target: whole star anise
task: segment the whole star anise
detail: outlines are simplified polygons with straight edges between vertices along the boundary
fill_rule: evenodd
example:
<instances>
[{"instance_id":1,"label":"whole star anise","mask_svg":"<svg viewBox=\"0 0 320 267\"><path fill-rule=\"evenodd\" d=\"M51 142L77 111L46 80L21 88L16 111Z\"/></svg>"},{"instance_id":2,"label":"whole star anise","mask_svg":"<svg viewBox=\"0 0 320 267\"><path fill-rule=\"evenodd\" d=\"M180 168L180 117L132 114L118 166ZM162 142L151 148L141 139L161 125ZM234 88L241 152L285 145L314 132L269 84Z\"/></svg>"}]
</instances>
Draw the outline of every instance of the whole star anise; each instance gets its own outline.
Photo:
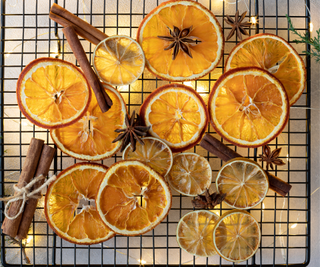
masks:
<instances>
[{"instance_id":1,"label":"whole star anise","mask_svg":"<svg viewBox=\"0 0 320 267\"><path fill-rule=\"evenodd\" d=\"M270 166L273 171L274 169L273 164L278 166L285 165L285 162L282 160L278 158L280 154L282 148L280 148L276 149L271 152L271 150L269 146L268 145L264 145L263 148L263 154L262 154L258 156L262 158L258 161L266 162L267 166L266 165L267 171L269 166Z\"/></svg>"},{"instance_id":2,"label":"whole star anise","mask_svg":"<svg viewBox=\"0 0 320 267\"><path fill-rule=\"evenodd\" d=\"M132 144L131 145L133 152L136 150L136 141L137 141L142 145L144 145L143 139L142 141L140 137L143 136L143 137L147 135L147 132L150 128L150 126L146 127L147 126L141 126L141 121L139 116L138 113L136 118L135 112L134 110L129 121L128 113L127 115L126 113L125 121L126 127L122 129L117 129L114 131L120 133L117 138L112 141L112 143L114 143L118 141L123 139L123 142L121 147L120 152L124 152L123 151L130 142Z\"/></svg>"},{"instance_id":3,"label":"whole star anise","mask_svg":"<svg viewBox=\"0 0 320 267\"><path fill-rule=\"evenodd\" d=\"M217 205L222 203L222 202L225 198L226 194L222 194L222 195L216 192L212 194L210 194L208 189L206 189L205 196L199 195L196 197L195 198L192 202L194 208L207 209L212 209Z\"/></svg>"},{"instance_id":4,"label":"whole star anise","mask_svg":"<svg viewBox=\"0 0 320 267\"><path fill-rule=\"evenodd\" d=\"M238 9L235 15L235 19L234 20L228 15L226 16L225 21L228 24L232 26L232 28L229 34L226 39L227 40L228 40L234 35L235 31L237 35L240 40L242 40L242 35L240 34L249 35L249 33L243 28L245 27L249 27L253 24L250 22L241 22L243 21L245 17L247 12L242 13L242 14L239 19L239 11Z\"/></svg>"},{"instance_id":5,"label":"whole star anise","mask_svg":"<svg viewBox=\"0 0 320 267\"><path fill-rule=\"evenodd\" d=\"M192 58L192 55L190 50L189 45L195 45L202 42L194 37L189 36L190 32L191 34L192 28L193 26L188 27L181 30L177 27L175 25L172 31L168 26L169 32L171 36L156 36L159 38L166 41L172 42L170 45L163 49L166 50L173 49L172 58L174 61L177 56L180 50L181 50L187 54L188 56Z\"/></svg>"}]
</instances>

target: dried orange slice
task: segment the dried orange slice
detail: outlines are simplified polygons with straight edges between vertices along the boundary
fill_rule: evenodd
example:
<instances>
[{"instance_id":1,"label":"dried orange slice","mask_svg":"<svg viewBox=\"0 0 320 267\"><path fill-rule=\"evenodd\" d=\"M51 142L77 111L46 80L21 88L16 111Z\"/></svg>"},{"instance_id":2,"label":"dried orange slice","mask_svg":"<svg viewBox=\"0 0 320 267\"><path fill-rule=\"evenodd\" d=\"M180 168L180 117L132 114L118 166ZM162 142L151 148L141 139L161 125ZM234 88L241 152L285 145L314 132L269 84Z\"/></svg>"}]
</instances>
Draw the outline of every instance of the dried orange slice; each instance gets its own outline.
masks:
<instances>
[{"instance_id":1,"label":"dried orange slice","mask_svg":"<svg viewBox=\"0 0 320 267\"><path fill-rule=\"evenodd\" d=\"M171 207L172 197L170 189L164 179L156 172L148 166L141 162L137 161L121 161L112 165L107 172L102 181L96 199L96 206L100 216L103 221L110 229L119 234L129 236L141 235L157 226L167 215Z\"/></svg>"},{"instance_id":2,"label":"dried orange slice","mask_svg":"<svg viewBox=\"0 0 320 267\"><path fill-rule=\"evenodd\" d=\"M112 36L101 41L95 48L93 56L93 66L99 78L106 83L116 86L127 85L137 80L143 72L145 64L145 58L142 49L138 43L130 37L124 36Z\"/></svg>"},{"instance_id":3,"label":"dried orange slice","mask_svg":"<svg viewBox=\"0 0 320 267\"><path fill-rule=\"evenodd\" d=\"M136 149L133 153L131 144L127 146L123 152L122 157L123 160L137 160L141 161L159 173L163 178L170 170L172 165L173 159L171 149L164 142L159 139L151 137L140 138L145 143L142 146L138 141L136 144Z\"/></svg>"},{"instance_id":4,"label":"dried orange slice","mask_svg":"<svg viewBox=\"0 0 320 267\"><path fill-rule=\"evenodd\" d=\"M184 195L191 196L196 196L201 194L210 187L212 180L212 171L209 162L205 158L194 153L181 153L174 156L172 168L166 177L168 182L170 186L178 192Z\"/></svg>"},{"instance_id":5,"label":"dried orange slice","mask_svg":"<svg viewBox=\"0 0 320 267\"><path fill-rule=\"evenodd\" d=\"M58 236L70 242L83 245L93 244L103 242L113 237L115 233L105 226L101 220L95 207L93 202L95 199L99 185L103 178L108 168L100 164L88 163L77 163L64 170L58 175L56 179L48 188L45 198L44 212L49 225Z\"/></svg>"},{"instance_id":6,"label":"dried orange slice","mask_svg":"<svg viewBox=\"0 0 320 267\"><path fill-rule=\"evenodd\" d=\"M226 194L224 201L229 205L234 208L243 209L247 209L252 208L256 206L263 201L267 193L269 188L269 184L267 175L260 165L254 161L246 158L236 158L227 162L220 170L218 174L216 179L216 183L217 191L221 194Z\"/></svg>"},{"instance_id":7,"label":"dried orange slice","mask_svg":"<svg viewBox=\"0 0 320 267\"><path fill-rule=\"evenodd\" d=\"M50 131L52 139L59 149L65 153L75 158L92 161L101 160L112 156L120 149L122 142L112 143L112 141L119 135L113 130L125 127L126 105L120 93L110 86L103 84L104 88L114 103L108 112L102 113L94 94L92 98L88 109L85 115L77 122L67 127L56 129Z\"/></svg>"},{"instance_id":8,"label":"dried orange slice","mask_svg":"<svg viewBox=\"0 0 320 267\"><path fill-rule=\"evenodd\" d=\"M244 147L256 147L261 146L269 142L280 134L287 122L289 117L289 103L287 94L281 83L272 75L266 71L259 68L251 67L240 68L229 71L221 76L215 84L210 94L208 104L210 120L217 133L230 142L236 145Z\"/></svg>"},{"instance_id":9,"label":"dried orange slice","mask_svg":"<svg viewBox=\"0 0 320 267\"><path fill-rule=\"evenodd\" d=\"M147 97L141 106L140 111L140 115L146 126L151 126L149 133L153 136L161 139L171 148L173 152L180 152L193 147L198 143L205 131L208 120L206 105L198 93L190 87L178 84L169 84L158 88Z\"/></svg>"},{"instance_id":10,"label":"dried orange slice","mask_svg":"<svg viewBox=\"0 0 320 267\"><path fill-rule=\"evenodd\" d=\"M239 262L244 261L252 257L256 252L259 246L261 237L260 228L258 223L254 217L249 213L245 211L237 210L232 210L222 215L216 225L213 232L213 237L214 245L219 255L224 259L228 261L235 262Z\"/></svg>"},{"instance_id":11,"label":"dried orange slice","mask_svg":"<svg viewBox=\"0 0 320 267\"><path fill-rule=\"evenodd\" d=\"M197 256L208 257L217 254L213 242L213 231L216 224L220 217L210 211L202 210L199 211L193 211L188 213L181 218L178 224L177 231L176 230L177 241L180 247L187 252L193 255Z\"/></svg>"},{"instance_id":12,"label":"dried orange slice","mask_svg":"<svg viewBox=\"0 0 320 267\"><path fill-rule=\"evenodd\" d=\"M81 71L77 67L70 63L59 59L51 58L40 58L33 61L26 66L21 73L18 80L16 92L18 104L21 111L26 117L29 120L37 126L49 129L64 127L73 123L83 116L87 109L91 98L91 92L89 84Z\"/></svg>"},{"instance_id":13,"label":"dried orange slice","mask_svg":"<svg viewBox=\"0 0 320 267\"><path fill-rule=\"evenodd\" d=\"M194 1L186 0L182 1L168 1L163 3L149 13L140 24L137 35L137 40L141 45L146 57L146 66L153 74L165 80L174 81L178 81L195 80L211 72L218 64L223 53L224 45L224 39L220 24L212 13L201 4ZM175 34L186 41L179 47L177 48L178 53L174 60L172 55L175 48L172 46L173 42L167 39ZM191 56L183 52L183 49L189 51ZM163 36L166 38L160 38L157 36ZM180 36L177 31L180 30Z\"/></svg>"},{"instance_id":14,"label":"dried orange slice","mask_svg":"<svg viewBox=\"0 0 320 267\"><path fill-rule=\"evenodd\" d=\"M288 95L290 104L293 105L300 97L305 87L306 77L306 70L302 59L293 47L286 41L282 38L276 35L263 33L248 38L239 43L231 52L227 60L225 70L227 71L234 68L254 66L262 68L273 74L277 78L278 78L283 85Z\"/></svg>"}]
</instances>

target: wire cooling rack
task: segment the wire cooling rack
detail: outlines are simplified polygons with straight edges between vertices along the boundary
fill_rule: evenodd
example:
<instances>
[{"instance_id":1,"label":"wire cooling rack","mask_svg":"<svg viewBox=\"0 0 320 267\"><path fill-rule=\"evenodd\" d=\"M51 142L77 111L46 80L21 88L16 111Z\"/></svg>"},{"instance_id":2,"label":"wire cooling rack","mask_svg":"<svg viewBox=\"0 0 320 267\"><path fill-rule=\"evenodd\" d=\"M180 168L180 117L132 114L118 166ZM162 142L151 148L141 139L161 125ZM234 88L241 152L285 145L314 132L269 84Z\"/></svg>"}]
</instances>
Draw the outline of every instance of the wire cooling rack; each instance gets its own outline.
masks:
<instances>
[{"instance_id":1,"label":"wire cooling rack","mask_svg":"<svg viewBox=\"0 0 320 267\"><path fill-rule=\"evenodd\" d=\"M47 144L53 145L48 131L32 125L19 111L15 95L16 82L20 72L31 60L41 57L58 57L77 64L73 55L63 36L60 26L49 20L48 14L52 3L56 2L100 29L109 35L121 34L136 37L138 27L144 16L163 1L151 0L65 0L61 1L19 0L1 0L1 7L0 77L1 87L1 130L1 184L1 194L7 196L12 194L12 186L18 179L31 137L43 138ZM271 143L271 148L282 147L282 158L287 164L276 169L275 174L288 182L293 186L288 196L283 198L270 191L263 203L249 211L260 223L262 237L260 246L255 256L242 264L249 266L307 266L310 259L310 110L306 109L310 106L310 60L303 52L308 47L292 44L304 60L307 70L307 86L301 98L291 109L288 125L279 137ZM177 223L181 217L192 209L190 197L185 197L173 191L173 206L167 218L153 230L141 236L135 237L118 236L102 244L87 246L74 245L58 238L47 225L43 212L43 198L37 210L27 239L23 241L26 253L33 266L64 265L72 266L107 265L116 265L125 266L132 265L163 266L194 265L206 266L210 265L227 266L232 265L217 256L206 258L194 257L181 250L177 244L175 234ZM310 2L286 0L198 0L205 6L213 11L227 36L230 29L223 19L226 14L233 15L238 8L240 12L248 11L247 18L253 16L258 19L258 24L251 28L250 35L260 32L265 32L277 34L292 43L294 37L288 30L286 14L290 16L296 29L303 33L309 31L310 16L308 10ZM118 88L126 101L129 111L138 110L146 96L156 88L168 82L154 78L146 69L144 73L132 86ZM238 41L234 36L230 41L226 42L224 55L219 65L213 72L197 81L184 83L196 89L206 101L213 84L223 72L224 64L228 54ZM1 239L1 261L3 266L21 266L26 264L21 248L11 242L2 234ZM48 175L56 174L77 161L58 151ZM197 145L192 151L204 156L210 161L214 177L223 162L212 155ZM241 149L230 146L244 156L257 159L262 149ZM82 43L91 61L94 46L83 39ZM108 166L122 158L119 153L112 158L102 162ZM229 209L223 204L213 211L220 215ZM4 219L2 203L1 222ZM215 134L209 125L208 132Z\"/></svg>"}]
</instances>

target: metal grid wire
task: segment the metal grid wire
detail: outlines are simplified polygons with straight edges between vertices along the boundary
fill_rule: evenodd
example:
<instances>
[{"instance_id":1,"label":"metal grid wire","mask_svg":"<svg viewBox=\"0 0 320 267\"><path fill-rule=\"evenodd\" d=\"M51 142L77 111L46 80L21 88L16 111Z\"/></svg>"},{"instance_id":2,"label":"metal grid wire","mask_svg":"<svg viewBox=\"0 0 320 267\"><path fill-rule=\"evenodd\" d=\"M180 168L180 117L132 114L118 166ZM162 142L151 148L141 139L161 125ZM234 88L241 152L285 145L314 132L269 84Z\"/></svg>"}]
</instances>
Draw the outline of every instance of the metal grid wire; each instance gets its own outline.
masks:
<instances>
[{"instance_id":1,"label":"metal grid wire","mask_svg":"<svg viewBox=\"0 0 320 267\"><path fill-rule=\"evenodd\" d=\"M18 109L15 94L16 81L23 67L36 57L58 57L77 64L59 26L48 18L48 14L53 1L27 0L1 0L1 41L0 45L1 117L1 168L1 194L6 196L12 194L12 186L18 179L31 137L43 138L47 144L53 145L48 131L37 127L28 122ZM263 203L251 210L251 214L259 221L262 235L261 243L256 255L246 262L240 263L249 266L306 266L309 262L310 254L310 110L306 109L310 106L310 59L303 54L306 46L293 44L304 60L307 70L307 86L301 98L291 109L289 122L279 137L271 143L271 148L283 147L281 156L287 164L276 169L275 175L287 181L293 186L288 196L283 198L270 191ZM177 244L175 234L177 223L181 217L192 209L191 198L173 192L173 206L167 218L153 230L139 237L128 237L118 236L102 244L87 246L74 245L58 238L48 226L43 214L43 198L37 210L28 237L24 242L27 254L34 266L63 265L79 265L83 266L96 265L157 265L161 266L176 265L204 265L232 266L217 256L206 258L194 257L181 250ZM305 34L309 29L310 16L305 6L310 6L309 1L287 0L198 0L205 6L213 11L227 36L230 28L223 20L226 14L233 15L238 8L242 12L249 10L247 16L256 16L259 22L257 26L251 28L250 35L260 32L265 32L277 34L292 43L294 36L289 32L285 14L289 14L296 28ZM109 35L121 34L136 37L138 27L144 16L163 1L157 0L60 0L55 2L89 22ZM126 101L129 112L137 111L147 95L158 87L167 83L156 78L146 70L143 75L132 85L118 88ZM197 81L184 83L196 89L207 102L210 90L219 76L223 73L224 64L228 54L238 41L234 36L230 41L226 42L224 55L219 65L213 72ZM1 238L1 263L6 266L21 266L25 264L20 247L11 243L2 233ZM56 174L77 161L58 151L51 168L49 175ZM209 161L215 176L223 162L198 146L190 150L206 157ZM256 160L262 149L242 149L230 146L241 154ZM94 46L82 39L86 53L91 61ZM114 158L102 161L107 166L122 159L119 152ZM229 209L223 204L214 211L220 215ZM210 125L208 131L215 135ZM5 218L1 212L1 222ZM213 182L212 189L216 187Z\"/></svg>"}]
</instances>

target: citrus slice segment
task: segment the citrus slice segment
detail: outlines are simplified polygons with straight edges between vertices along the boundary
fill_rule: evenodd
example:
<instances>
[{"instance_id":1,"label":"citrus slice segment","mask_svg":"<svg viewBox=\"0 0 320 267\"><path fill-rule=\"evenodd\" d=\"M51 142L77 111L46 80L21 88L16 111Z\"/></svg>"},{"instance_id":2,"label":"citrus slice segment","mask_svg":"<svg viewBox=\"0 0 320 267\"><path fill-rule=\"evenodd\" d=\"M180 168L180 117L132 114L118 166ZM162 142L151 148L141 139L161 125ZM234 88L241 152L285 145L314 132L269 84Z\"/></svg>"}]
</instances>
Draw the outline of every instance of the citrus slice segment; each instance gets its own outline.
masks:
<instances>
[{"instance_id":1,"label":"citrus slice segment","mask_svg":"<svg viewBox=\"0 0 320 267\"><path fill-rule=\"evenodd\" d=\"M243 209L247 209L252 208L256 206L263 201L267 193L269 188L269 184L267 175L260 165L254 161L246 158L236 158L229 161L222 167L218 173L217 177L216 182L217 191L221 194L226 194L224 201L229 205L234 208Z\"/></svg>"},{"instance_id":2,"label":"citrus slice segment","mask_svg":"<svg viewBox=\"0 0 320 267\"><path fill-rule=\"evenodd\" d=\"M77 67L70 63L59 59L51 58L39 58L28 64L23 70L20 75L17 83L16 94L19 107L24 116L29 120L36 125L48 129L59 128L64 127L73 123L83 116L87 109L91 98L91 92L89 84L81 71Z\"/></svg>"},{"instance_id":3,"label":"citrus slice segment","mask_svg":"<svg viewBox=\"0 0 320 267\"><path fill-rule=\"evenodd\" d=\"M204 193L206 189L210 187L212 180L212 171L209 162L205 158L194 153L181 153L174 156L172 168L166 177L168 182L170 186L178 192L184 195L191 196L196 196Z\"/></svg>"},{"instance_id":4,"label":"citrus slice segment","mask_svg":"<svg viewBox=\"0 0 320 267\"><path fill-rule=\"evenodd\" d=\"M244 147L257 147L266 144L279 135L285 126L289 117L289 103L287 94L282 85L275 77L266 71L259 68L250 67L240 68L229 71L222 75L215 84L210 94L208 104L210 120L217 133L230 142L236 145Z\"/></svg>"},{"instance_id":5,"label":"citrus slice segment","mask_svg":"<svg viewBox=\"0 0 320 267\"><path fill-rule=\"evenodd\" d=\"M148 166L141 162L137 161L121 161L112 165L107 172L102 181L96 199L96 206L100 216L103 221L110 229L119 234L129 236L141 235L151 230L159 224L167 215L171 207L172 197L169 187L163 178L156 172Z\"/></svg>"},{"instance_id":6,"label":"citrus slice segment","mask_svg":"<svg viewBox=\"0 0 320 267\"><path fill-rule=\"evenodd\" d=\"M140 108L140 115L143 121L146 126L151 126L149 133L154 137L162 139L172 150L172 152L180 152L193 147L198 143L205 131L208 122L208 118L206 106L200 95L190 87L178 84L169 84L158 88L147 97Z\"/></svg>"},{"instance_id":7,"label":"citrus slice segment","mask_svg":"<svg viewBox=\"0 0 320 267\"><path fill-rule=\"evenodd\" d=\"M223 53L224 45L224 39L220 24L212 13L201 4L194 1L186 0L182 1L168 1L161 4L149 13L140 24L137 35L137 40L140 44L145 54L147 68L155 75L165 80L174 81L184 81L197 79L212 71L218 64ZM178 52L177 56L173 60L173 52L175 49L173 45L174 39L180 40L184 43L176 48ZM180 37L175 37L171 40L167 38L173 37L173 33ZM190 56L182 50L189 50ZM177 28L181 33L177 34ZM159 39L158 35L164 37ZM190 27L190 31L186 30Z\"/></svg>"},{"instance_id":8,"label":"citrus slice segment","mask_svg":"<svg viewBox=\"0 0 320 267\"><path fill-rule=\"evenodd\" d=\"M105 226L100 218L94 205L87 204L95 199L98 188L108 168L100 164L88 163L77 163L64 170L59 174L54 182L52 182L48 188L45 198L44 212L49 225L58 236L72 243L87 245L103 242L113 237L115 233ZM80 204L82 205L82 209L79 211Z\"/></svg>"},{"instance_id":9,"label":"citrus slice segment","mask_svg":"<svg viewBox=\"0 0 320 267\"><path fill-rule=\"evenodd\" d=\"M231 52L226 62L225 70L227 71L234 68L254 66L262 68L273 74L277 78L278 78L283 85L288 95L290 104L293 105L300 97L305 87L306 77L306 70L302 59L293 47L281 37L271 34L261 33L248 38L239 43Z\"/></svg>"},{"instance_id":10,"label":"citrus slice segment","mask_svg":"<svg viewBox=\"0 0 320 267\"><path fill-rule=\"evenodd\" d=\"M127 112L125 103L120 93L110 86L103 84L105 90L113 102L112 107L107 111L109 112L102 113L94 93L86 114L77 122L69 126L62 128L51 130L50 132L52 139L59 149L65 153L75 158L92 161L101 160L112 156L121 148L122 140L115 143L111 143L118 135L114 130L125 127L125 116Z\"/></svg>"},{"instance_id":11,"label":"citrus slice segment","mask_svg":"<svg viewBox=\"0 0 320 267\"><path fill-rule=\"evenodd\" d=\"M154 170L158 172L163 178L170 170L172 165L173 159L171 149L164 142L159 139L151 137L140 138L145 143L142 146L138 141L136 144L136 150L133 152L130 144L126 147L122 155L122 160L137 160L141 161L146 164Z\"/></svg>"},{"instance_id":12,"label":"citrus slice segment","mask_svg":"<svg viewBox=\"0 0 320 267\"><path fill-rule=\"evenodd\" d=\"M138 43L130 37L124 36L112 36L101 41L95 48L93 56L93 66L99 78L106 83L116 86L128 85L137 80L143 72L145 64L145 58L142 49Z\"/></svg>"},{"instance_id":13,"label":"citrus slice segment","mask_svg":"<svg viewBox=\"0 0 320 267\"><path fill-rule=\"evenodd\" d=\"M181 248L187 252L193 255L197 256L208 257L217 254L216 250L213 243L213 231L216 224L219 219L219 216L209 211L203 210L198 211L193 211L188 213L181 218L178 224L176 234L178 243Z\"/></svg>"},{"instance_id":14,"label":"citrus slice segment","mask_svg":"<svg viewBox=\"0 0 320 267\"><path fill-rule=\"evenodd\" d=\"M254 217L249 213L245 211L237 210L232 210L222 215L216 225L213 231L213 239L216 250L220 256L224 259L228 261L235 262L239 262L247 260L253 256L256 252L259 246L261 237L260 228L258 223Z\"/></svg>"}]
</instances>

